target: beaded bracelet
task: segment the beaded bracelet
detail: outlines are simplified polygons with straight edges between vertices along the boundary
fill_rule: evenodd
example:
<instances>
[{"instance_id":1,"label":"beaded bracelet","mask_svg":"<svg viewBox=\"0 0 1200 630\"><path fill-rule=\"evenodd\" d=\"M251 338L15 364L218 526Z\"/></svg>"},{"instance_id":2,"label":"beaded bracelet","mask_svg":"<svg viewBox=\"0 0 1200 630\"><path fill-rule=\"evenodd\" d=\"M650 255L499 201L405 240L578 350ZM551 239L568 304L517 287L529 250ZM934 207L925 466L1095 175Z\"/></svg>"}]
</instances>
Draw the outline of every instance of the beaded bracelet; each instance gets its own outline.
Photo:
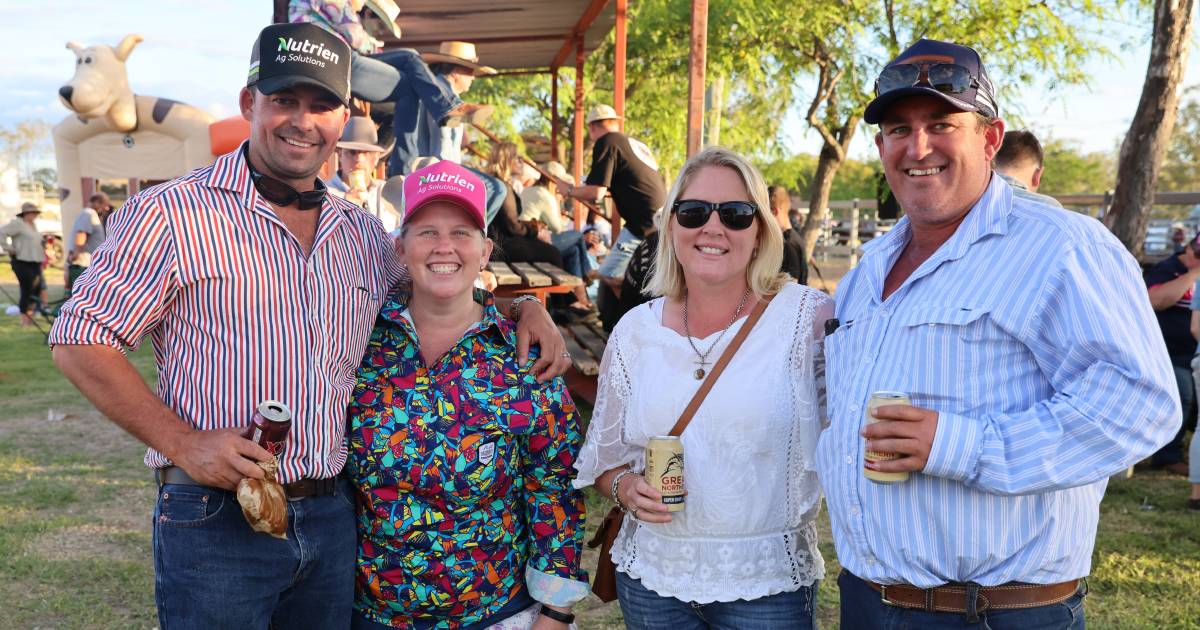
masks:
<instances>
[{"instance_id":1,"label":"beaded bracelet","mask_svg":"<svg viewBox=\"0 0 1200 630\"><path fill-rule=\"evenodd\" d=\"M633 473L632 469L626 468L614 477L610 489L610 493L614 501L622 511L628 511L628 508L623 504L618 495L619 481L625 476Z\"/></svg>"}]
</instances>

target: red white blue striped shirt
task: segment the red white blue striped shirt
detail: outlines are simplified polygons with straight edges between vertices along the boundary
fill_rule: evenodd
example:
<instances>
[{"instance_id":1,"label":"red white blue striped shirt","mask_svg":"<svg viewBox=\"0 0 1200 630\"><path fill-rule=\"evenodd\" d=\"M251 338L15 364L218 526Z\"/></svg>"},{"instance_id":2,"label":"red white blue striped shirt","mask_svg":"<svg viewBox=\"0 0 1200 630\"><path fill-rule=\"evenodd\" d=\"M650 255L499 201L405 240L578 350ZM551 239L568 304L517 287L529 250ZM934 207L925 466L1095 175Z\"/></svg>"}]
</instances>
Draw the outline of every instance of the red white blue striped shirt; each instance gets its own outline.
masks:
<instances>
[{"instance_id":1,"label":"red white blue striped shirt","mask_svg":"<svg viewBox=\"0 0 1200 630\"><path fill-rule=\"evenodd\" d=\"M137 194L110 218L109 237L97 251L88 273L81 277L50 334L50 344L95 344L136 348L149 334L159 373L157 395L184 420L201 430L247 426L258 402L269 399L284 402L293 412L293 425L281 457L281 482L335 476L346 462L344 435L347 408L361 359L382 300L403 272L379 220L350 203L329 194L323 204L312 251L308 256L269 204L254 190L241 149L217 158L214 164ZM144 460L149 467L163 467L170 462L152 448Z\"/></svg>"}]
</instances>

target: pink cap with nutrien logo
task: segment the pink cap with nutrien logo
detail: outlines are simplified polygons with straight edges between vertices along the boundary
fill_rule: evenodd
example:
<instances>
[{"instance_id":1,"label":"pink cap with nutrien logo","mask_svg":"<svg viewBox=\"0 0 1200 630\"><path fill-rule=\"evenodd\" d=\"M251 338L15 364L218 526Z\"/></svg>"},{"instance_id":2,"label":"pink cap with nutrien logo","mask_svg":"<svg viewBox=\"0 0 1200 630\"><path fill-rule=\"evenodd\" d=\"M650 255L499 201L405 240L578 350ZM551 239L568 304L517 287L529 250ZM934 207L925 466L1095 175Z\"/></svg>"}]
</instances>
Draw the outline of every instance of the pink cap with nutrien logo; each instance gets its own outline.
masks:
<instances>
[{"instance_id":1,"label":"pink cap with nutrien logo","mask_svg":"<svg viewBox=\"0 0 1200 630\"><path fill-rule=\"evenodd\" d=\"M445 201L459 206L465 210L475 224L482 230L486 230L485 211L485 203L486 195L483 183L476 174L461 165L448 161L441 161L409 174L404 181L404 222L408 221L416 212L433 201Z\"/></svg>"}]
</instances>

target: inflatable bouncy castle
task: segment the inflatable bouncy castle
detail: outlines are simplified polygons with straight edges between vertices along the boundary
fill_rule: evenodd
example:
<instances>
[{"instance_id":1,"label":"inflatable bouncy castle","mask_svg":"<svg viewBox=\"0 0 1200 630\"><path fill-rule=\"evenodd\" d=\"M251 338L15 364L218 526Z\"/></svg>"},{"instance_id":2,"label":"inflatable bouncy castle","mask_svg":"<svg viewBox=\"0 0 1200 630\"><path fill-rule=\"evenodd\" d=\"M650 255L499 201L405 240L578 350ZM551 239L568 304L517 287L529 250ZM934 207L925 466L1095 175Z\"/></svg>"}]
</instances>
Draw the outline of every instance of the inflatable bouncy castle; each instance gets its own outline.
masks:
<instances>
[{"instance_id":1,"label":"inflatable bouncy castle","mask_svg":"<svg viewBox=\"0 0 1200 630\"><path fill-rule=\"evenodd\" d=\"M195 107L160 97L136 95L130 90L125 61L143 37L131 33L114 48L107 45L83 46L72 41L66 45L75 55L76 68L73 78L59 89L60 101L73 113L54 127L53 138L57 164L63 229L66 235L100 179L120 179L160 181L182 176L191 170L211 163L215 156L230 151L249 135L249 124L239 116L218 121L210 114Z\"/></svg>"}]
</instances>

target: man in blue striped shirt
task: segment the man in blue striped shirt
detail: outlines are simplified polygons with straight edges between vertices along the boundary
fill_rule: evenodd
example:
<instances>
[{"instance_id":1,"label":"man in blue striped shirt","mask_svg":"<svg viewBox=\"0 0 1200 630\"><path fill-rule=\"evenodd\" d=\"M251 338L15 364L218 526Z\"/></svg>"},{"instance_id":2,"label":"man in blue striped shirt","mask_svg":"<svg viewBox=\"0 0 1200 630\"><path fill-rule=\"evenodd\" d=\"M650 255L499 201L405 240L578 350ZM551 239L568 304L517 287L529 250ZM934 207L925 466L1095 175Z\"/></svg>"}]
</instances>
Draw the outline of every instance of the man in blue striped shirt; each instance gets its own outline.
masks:
<instances>
[{"instance_id":1,"label":"man in blue striped shirt","mask_svg":"<svg viewBox=\"0 0 1200 630\"><path fill-rule=\"evenodd\" d=\"M838 327L825 340L830 426L819 439L818 462L841 563L842 628L1084 628L1083 603L1101 500L1108 477L1165 444L1179 427L1179 402L1168 357L1134 261L1117 239L1095 220L1018 197L989 167L1005 132L983 64L974 49L922 39L884 68L863 119L880 127L876 142L889 183L906 215L890 233L866 245L861 264L842 279L837 296ZM874 416L882 422L866 426L864 415L872 391L907 391L914 406L883 406ZM896 455L869 465L878 472L909 472L908 480L886 485L864 478L864 449Z\"/></svg>"}]
</instances>

